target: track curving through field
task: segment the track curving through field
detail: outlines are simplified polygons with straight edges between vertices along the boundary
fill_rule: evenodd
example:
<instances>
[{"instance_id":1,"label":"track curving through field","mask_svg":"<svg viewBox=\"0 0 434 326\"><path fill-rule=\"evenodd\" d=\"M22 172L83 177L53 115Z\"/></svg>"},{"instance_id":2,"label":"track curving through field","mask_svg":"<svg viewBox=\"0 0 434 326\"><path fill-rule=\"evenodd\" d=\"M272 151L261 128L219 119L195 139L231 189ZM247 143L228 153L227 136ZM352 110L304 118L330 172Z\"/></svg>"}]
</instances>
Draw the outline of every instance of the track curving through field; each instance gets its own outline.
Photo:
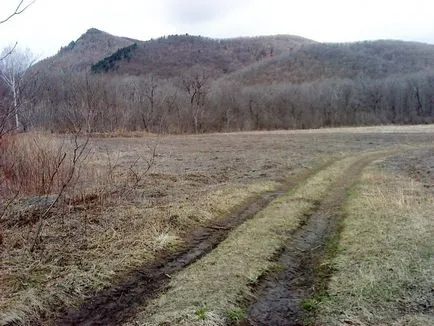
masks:
<instances>
[{"instance_id":1,"label":"track curving through field","mask_svg":"<svg viewBox=\"0 0 434 326\"><path fill-rule=\"evenodd\" d=\"M111 286L94 293L78 307L63 309L56 320L47 321L47 324L62 325L118 325L135 315L137 309L166 290L172 275L193 263L214 249L235 228L270 204L273 200L284 194L320 171L334 163L333 159L312 169L307 169L289 178L275 191L265 193L253 198L231 215L213 224L199 229L193 232L186 246L171 254L163 253L156 260L120 277L120 280Z\"/></svg>"},{"instance_id":2,"label":"track curving through field","mask_svg":"<svg viewBox=\"0 0 434 326\"><path fill-rule=\"evenodd\" d=\"M395 151L383 151L359 155L335 177L322 199L316 203L280 250L276 260L280 270L266 273L254 287L252 291L254 296L247 301L246 318L241 324L250 326L269 325L305 325L306 319L305 311L300 307L304 299L312 297L318 291L315 287L320 282L324 285L330 275L326 273L318 280L318 268L323 260L330 238L338 234L339 222L344 217L341 209L347 198L349 190L358 179L364 167L375 160L392 154ZM133 320L138 311L150 301L167 291L171 276L199 260L212 251L237 227L266 207L275 199L298 187L317 174L333 165L337 161L330 161L314 169L304 171L294 176L286 182L276 191L263 194L251 200L236 212L214 224L200 229L193 233L187 245L176 253L163 255L155 261L145 265L123 277L110 287L97 292L76 308L65 309L56 320L49 323L59 325L117 325Z\"/></svg>"},{"instance_id":3,"label":"track curving through field","mask_svg":"<svg viewBox=\"0 0 434 326\"><path fill-rule=\"evenodd\" d=\"M306 325L306 312L302 307L303 300L313 297L318 290L316 286L326 286L329 273L317 274L326 252L327 245L331 237L338 236L339 221L344 217L341 209L347 198L348 192L359 177L363 168L376 159L386 156L382 154L373 154L361 158L348 167L337 179L332 186L327 195L296 231L284 247L277 261L281 269L277 272L268 273L254 289L254 299L250 300L248 304L246 320L241 324L245 326L274 325L279 326Z\"/></svg>"}]
</instances>

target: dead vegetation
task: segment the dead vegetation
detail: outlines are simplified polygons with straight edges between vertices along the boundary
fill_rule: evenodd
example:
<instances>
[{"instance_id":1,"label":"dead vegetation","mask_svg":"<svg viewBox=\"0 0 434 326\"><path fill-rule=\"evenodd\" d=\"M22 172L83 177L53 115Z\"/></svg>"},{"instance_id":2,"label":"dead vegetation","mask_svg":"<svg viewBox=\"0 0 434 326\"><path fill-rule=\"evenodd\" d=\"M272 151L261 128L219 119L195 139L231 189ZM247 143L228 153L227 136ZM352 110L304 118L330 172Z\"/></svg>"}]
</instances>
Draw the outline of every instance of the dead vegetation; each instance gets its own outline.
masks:
<instances>
[{"instance_id":1,"label":"dead vegetation","mask_svg":"<svg viewBox=\"0 0 434 326\"><path fill-rule=\"evenodd\" d=\"M345 132L340 133L326 132L298 133L294 132L230 134L197 136L167 136L158 138L153 136L122 138L90 138L89 151L77 177L61 199L44 219L44 226L40 232L40 240L34 250L30 250L38 231L38 223L20 218L20 224L12 217L18 211L10 205L1 221L5 240L1 246L0 289L0 319L2 324L14 323L24 325L54 317L59 308L76 305L91 293L111 283L124 273L152 259L162 250L172 250L182 245L192 230L225 216L241 205L259 194L276 188L288 175L298 170L311 167L330 158L370 149L432 141L432 133L413 130L414 133ZM46 144L55 143L69 153L71 148L62 136L49 135ZM60 157L58 147L46 145L40 148L45 152L54 147L53 158ZM21 192L17 200L29 201L35 194ZM56 191L43 196L49 199ZM32 144L32 139L22 143Z\"/></svg>"},{"instance_id":2,"label":"dead vegetation","mask_svg":"<svg viewBox=\"0 0 434 326\"><path fill-rule=\"evenodd\" d=\"M267 271L280 268L273 260L288 239L292 238L294 231L306 222L305 218L327 194L331 187L345 170L349 170L352 165L360 159L358 155L334 163L324 168L302 182L294 189L276 199L261 211L236 229L209 254L171 278L168 291L149 304L144 311L131 320L131 324L150 325L170 324L175 325L225 325L234 321L234 314L240 318L244 313L243 300L253 298L252 288Z\"/></svg>"}]
</instances>

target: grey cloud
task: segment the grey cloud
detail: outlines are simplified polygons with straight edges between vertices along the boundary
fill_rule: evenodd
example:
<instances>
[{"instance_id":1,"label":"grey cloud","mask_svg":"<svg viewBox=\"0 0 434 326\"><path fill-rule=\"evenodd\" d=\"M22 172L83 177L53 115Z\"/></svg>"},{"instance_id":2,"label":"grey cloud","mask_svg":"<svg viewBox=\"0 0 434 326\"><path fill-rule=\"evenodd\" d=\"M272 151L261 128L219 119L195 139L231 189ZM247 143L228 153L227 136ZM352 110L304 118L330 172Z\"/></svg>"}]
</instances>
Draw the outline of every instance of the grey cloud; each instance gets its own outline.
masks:
<instances>
[{"instance_id":1,"label":"grey cloud","mask_svg":"<svg viewBox=\"0 0 434 326\"><path fill-rule=\"evenodd\" d=\"M239 1L221 0L164 0L169 18L172 23L178 23L191 25L215 21L216 20L224 16L232 10L238 9L243 5L248 4L248 1L244 0Z\"/></svg>"}]
</instances>

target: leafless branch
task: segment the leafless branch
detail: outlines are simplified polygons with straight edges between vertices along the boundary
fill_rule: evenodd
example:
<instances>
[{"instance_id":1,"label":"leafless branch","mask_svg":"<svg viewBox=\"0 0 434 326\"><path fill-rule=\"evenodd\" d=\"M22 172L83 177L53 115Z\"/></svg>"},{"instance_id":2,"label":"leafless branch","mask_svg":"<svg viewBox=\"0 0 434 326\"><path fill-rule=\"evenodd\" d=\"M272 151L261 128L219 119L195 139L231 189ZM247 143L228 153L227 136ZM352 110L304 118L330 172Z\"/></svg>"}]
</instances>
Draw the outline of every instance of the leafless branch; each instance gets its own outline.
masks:
<instances>
[{"instance_id":1,"label":"leafless branch","mask_svg":"<svg viewBox=\"0 0 434 326\"><path fill-rule=\"evenodd\" d=\"M11 55L13 51L14 51L18 44L18 42L16 42L11 48L8 52L1 57L0 56L0 61L4 60L6 58L10 55Z\"/></svg>"},{"instance_id":2,"label":"leafless branch","mask_svg":"<svg viewBox=\"0 0 434 326\"><path fill-rule=\"evenodd\" d=\"M24 6L23 7L24 0L21 0L13 13L12 13L6 18L0 21L0 24L2 24L6 22L12 18L13 17L22 13L30 6L36 1L34 0L32 1L28 4Z\"/></svg>"},{"instance_id":3,"label":"leafless branch","mask_svg":"<svg viewBox=\"0 0 434 326\"><path fill-rule=\"evenodd\" d=\"M134 178L134 181L133 188L137 187L137 185L141 182L144 177L154 165L155 163L155 159L157 155L156 151L158 146L158 142L152 146L148 145L148 147L151 153L149 158L147 159L141 156L137 157L135 161L129 166L129 171L130 175ZM140 160L141 160L145 161L146 165L144 171L139 172L136 169L138 165Z\"/></svg>"},{"instance_id":4,"label":"leafless branch","mask_svg":"<svg viewBox=\"0 0 434 326\"><path fill-rule=\"evenodd\" d=\"M2 137L10 131L10 128L8 128L8 121L10 120L14 113L10 108L5 108L4 107L5 111L4 113L0 113L0 139L1 141ZM2 109L1 105L0 108L1 109Z\"/></svg>"},{"instance_id":5,"label":"leafless branch","mask_svg":"<svg viewBox=\"0 0 434 326\"><path fill-rule=\"evenodd\" d=\"M34 251L39 242L40 236L44 226L45 219L50 212L60 199L66 189L71 183L79 168L79 164L82 159L86 157L86 153L85 153L89 140L90 136L88 134L84 142L80 144L78 140L79 136L78 134L74 134L74 145L73 154L68 176L60 189L56 195L55 199L43 213L39 217L39 224L31 247L30 248L30 252ZM51 178L52 180L57 173L58 173L61 166L64 162L66 157L66 152L60 158Z\"/></svg>"}]
</instances>

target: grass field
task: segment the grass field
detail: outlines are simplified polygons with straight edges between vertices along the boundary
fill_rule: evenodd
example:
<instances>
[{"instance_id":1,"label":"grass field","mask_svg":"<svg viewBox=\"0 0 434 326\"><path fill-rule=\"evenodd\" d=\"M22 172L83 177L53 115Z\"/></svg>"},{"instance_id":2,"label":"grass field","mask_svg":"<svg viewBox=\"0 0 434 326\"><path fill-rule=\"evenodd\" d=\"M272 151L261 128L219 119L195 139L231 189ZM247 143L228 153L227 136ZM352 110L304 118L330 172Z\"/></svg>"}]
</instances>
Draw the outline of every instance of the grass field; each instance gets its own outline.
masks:
<instances>
[{"instance_id":1,"label":"grass field","mask_svg":"<svg viewBox=\"0 0 434 326\"><path fill-rule=\"evenodd\" d=\"M181 248L188 243L194 230L214 223L233 213L264 193L276 191L284 184L307 170L315 174L309 182L301 178L297 192L289 192L295 204L300 203L301 207L289 208L278 199L259 213L277 217L275 226L265 221L270 228L297 228L299 217L310 208L311 203L322 198L329 190L326 185L334 180L314 170L328 162L344 162L374 151L400 151L434 144L434 126L425 126L325 129L321 130L236 133L186 136L96 137L90 139L87 152L80 171L80 176L66 192L64 197L44 219L43 227L35 250L31 250L40 220L29 218L33 213L21 207L28 197L19 195L7 209L1 220L4 240L1 246L0 287L0 324L32 325L38 322L49 325L63 308L78 306L96 291L109 286L132 270ZM367 188L355 188L347 207L348 211L356 210L354 201L360 191L378 191L377 195L362 195L362 199L370 198L370 203L358 202L363 207L374 207L374 200L382 194L393 195L382 188L391 179L397 181L397 186L388 188L398 191L401 183L386 173L401 173L394 171L378 173L373 168L363 174L362 182ZM405 190L404 195L419 201L426 210L430 203L428 195L432 180L418 164L420 155L416 155L414 160L398 167L408 172L412 187L418 187L425 191L418 196ZM269 237L260 227L264 240L275 241L264 255L260 254L252 261L240 261L239 268L244 269L243 263L252 266L252 273L246 276L254 282L271 264L269 259L286 239L274 235ZM234 288L227 288L235 295L229 305L223 305L223 310L237 312L238 303L232 301L246 293L246 283L234 281ZM229 239L254 232L252 218L228 234ZM46 138L68 148L62 136L44 135L18 135L37 139ZM323 320L337 320L331 301L330 306L321 308ZM192 265L173 277L172 282L191 277L196 266ZM372 317L354 314L348 310L350 320L371 323ZM197 262L207 268L211 267L206 263L220 251L213 251ZM6 182L0 184L4 209L8 196ZM227 257L230 262L238 259L237 251L229 246ZM425 154L423 164L432 164L432 159ZM369 212L356 214L371 216L378 209L374 208ZM203 299L199 302L208 302L213 306L214 299ZM333 165L337 173L345 168ZM399 240L402 236L399 230L394 230ZM397 240L391 240L391 246L395 246ZM425 225L423 217L417 221ZM225 250L223 244L216 250ZM421 236L416 232L409 237ZM237 250L247 251L240 245ZM388 212L396 209L392 204ZM211 291L212 285L205 285Z\"/></svg>"},{"instance_id":2,"label":"grass field","mask_svg":"<svg viewBox=\"0 0 434 326\"><path fill-rule=\"evenodd\" d=\"M433 179L417 180L408 176L408 170L411 166L407 156L397 156L378 162L365 170L357 186L355 186L345 207L347 216L344 221L336 256L330 263L335 270L329 285L328 296L320 304L320 324L331 325L349 324L354 325L434 325L434 229L433 210L434 204ZM431 163L425 167L429 176L434 170L433 150L419 155Z\"/></svg>"}]
</instances>

